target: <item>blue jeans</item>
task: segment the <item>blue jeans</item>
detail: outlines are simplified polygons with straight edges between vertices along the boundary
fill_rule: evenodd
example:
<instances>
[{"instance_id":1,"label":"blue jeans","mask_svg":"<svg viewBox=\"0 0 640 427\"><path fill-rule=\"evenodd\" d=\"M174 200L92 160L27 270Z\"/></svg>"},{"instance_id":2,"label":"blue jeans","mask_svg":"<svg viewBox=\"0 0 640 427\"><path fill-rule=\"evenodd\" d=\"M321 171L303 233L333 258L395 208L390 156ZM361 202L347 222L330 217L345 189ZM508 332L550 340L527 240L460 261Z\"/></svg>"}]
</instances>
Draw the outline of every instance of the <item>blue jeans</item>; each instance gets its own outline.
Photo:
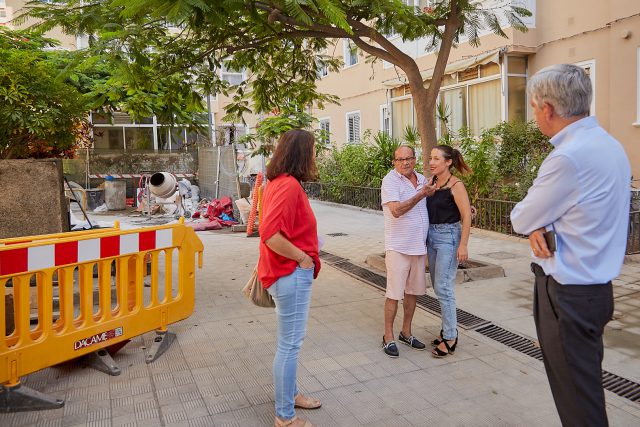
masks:
<instances>
[{"instance_id":1,"label":"blue jeans","mask_svg":"<svg viewBox=\"0 0 640 427\"><path fill-rule=\"evenodd\" d=\"M441 307L443 338L447 340L454 340L457 336L457 322L455 292L455 280L458 266L457 253L461 237L461 224L458 222L450 224L430 224L427 239L427 253L431 282Z\"/></svg>"},{"instance_id":2,"label":"blue jeans","mask_svg":"<svg viewBox=\"0 0 640 427\"><path fill-rule=\"evenodd\" d=\"M311 287L313 279L314 269L303 269L298 266L294 272L277 280L268 290L275 302L276 306L275 310L277 318L277 347L273 365L273 377L275 393L275 415L282 420L289 420L295 416L294 403L295 397L298 393L296 378L298 355L305 337L311 296Z\"/></svg>"}]
</instances>

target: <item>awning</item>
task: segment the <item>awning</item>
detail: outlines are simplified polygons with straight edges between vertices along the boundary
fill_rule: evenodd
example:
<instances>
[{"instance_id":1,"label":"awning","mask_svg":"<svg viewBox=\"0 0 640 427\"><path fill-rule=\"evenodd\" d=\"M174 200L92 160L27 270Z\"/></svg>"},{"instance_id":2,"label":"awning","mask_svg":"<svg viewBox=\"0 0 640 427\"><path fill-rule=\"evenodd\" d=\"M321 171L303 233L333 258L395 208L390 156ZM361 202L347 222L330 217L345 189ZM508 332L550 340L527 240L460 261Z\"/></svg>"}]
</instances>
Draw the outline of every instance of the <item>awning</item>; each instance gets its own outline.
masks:
<instances>
[{"instance_id":1,"label":"awning","mask_svg":"<svg viewBox=\"0 0 640 427\"><path fill-rule=\"evenodd\" d=\"M446 67L444 74L446 75L465 70L469 68L490 63L494 63L499 64L500 48L483 53L479 55L449 63ZM382 84L388 88L393 88L403 86L409 83L406 76L399 77L383 81ZM421 71L421 74L423 81L431 79L433 75L434 69L432 68L427 70Z\"/></svg>"}]
</instances>

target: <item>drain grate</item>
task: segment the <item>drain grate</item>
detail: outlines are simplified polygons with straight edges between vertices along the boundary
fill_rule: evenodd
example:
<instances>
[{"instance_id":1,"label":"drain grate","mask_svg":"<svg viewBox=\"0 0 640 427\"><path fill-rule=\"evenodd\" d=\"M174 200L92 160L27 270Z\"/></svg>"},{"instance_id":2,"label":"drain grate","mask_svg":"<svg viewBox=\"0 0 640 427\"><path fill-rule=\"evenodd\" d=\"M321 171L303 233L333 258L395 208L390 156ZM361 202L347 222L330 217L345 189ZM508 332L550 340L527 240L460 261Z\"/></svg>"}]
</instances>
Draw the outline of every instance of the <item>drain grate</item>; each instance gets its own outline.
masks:
<instances>
[{"instance_id":1,"label":"drain grate","mask_svg":"<svg viewBox=\"0 0 640 427\"><path fill-rule=\"evenodd\" d=\"M515 349L521 352L539 360L542 361L542 354L540 348L531 340L511 332L492 324L478 329L476 331L503 344Z\"/></svg>"},{"instance_id":2,"label":"drain grate","mask_svg":"<svg viewBox=\"0 0 640 427\"><path fill-rule=\"evenodd\" d=\"M336 264L333 266L361 280L374 285L382 289L386 289L386 278L383 276L373 272L369 270L356 265L346 260Z\"/></svg>"},{"instance_id":3,"label":"drain grate","mask_svg":"<svg viewBox=\"0 0 640 427\"><path fill-rule=\"evenodd\" d=\"M635 402L640 402L640 384L603 370L603 382L604 388L623 397Z\"/></svg>"},{"instance_id":4,"label":"drain grate","mask_svg":"<svg viewBox=\"0 0 640 427\"><path fill-rule=\"evenodd\" d=\"M542 361L542 354L540 348L535 345L533 341L494 325L489 325L475 330L484 335L534 358ZM620 396L635 402L640 402L640 384L630 380L603 370L602 373L604 388Z\"/></svg>"},{"instance_id":5,"label":"drain grate","mask_svg":"<svg viewBox=\"0 0 640 427\"><path fill-rule=\"evenodd\" d=\"M386 278L383 276L367 269L356 265L344 258L339 257L323 251L321 251L320 255L322 259L336 268L358 279L382 289L386 289ZM486 320L460 309L457 309L457 317L459 326L465 329L472 329L491 323ZM427 295L417 297L417 305L437 315L440 315L440 306L437 299Z\"/></svg>"},{"instance_id":6,"label":"drain grate","mask_svg":"<svg viewBox=\"0 0 640 427\"><path fill-rule=\"evenodd\" d=\"M465 329L474 329L479 333L538 360L542 361L542 354L540 348L531 340L495 325L486 320L476 316L463 310L457 309L458 324ZM320 256L325 262L354 277L381 289L386 289L386 277L351 263L348 259L337 256L324 251L320 251ZM640 384L603 370L603 385L605 389L634 402L640 402ZM427 295L417 297L417 305L440 316L440 306L438 300Z\"/></svg>"},{"instance_id":7,"label":"drain grate","mask_svg":"<svg viewBox=\"0 0 640 427\"><path fill-rule=\"evenodd\" d=\"M337 233L330 233L326 234L329 236L336 237L344 236L348 236L348 234L340 232L335 232Z\"/></svg>"},{"instance_id":8,"label":"drain grate","mask_svg":"<svg viewBox=\"0 0 640 427\"><path fill-rule=\"evenodd\" d=\"M320 258L325 262L332 265L334 264L343 262L348 261L346 258L343 258L336 255L334 255L324 251L320 251L319 254Z\"/></svg>"},{"instance_id":9,"label":"drain grate","mask_svg":"<svg viewBox=\"0 0 640 427\"><path fill-rule=\"evenodd\" d=\"M490 322L461 309L456 309L458 325L467 330L476 328L490 324ZM428 295L422 295L417 298L418 305L439 316L441 315L440 303L439 303L438 299Z\"/></svg>"}]
</instances>

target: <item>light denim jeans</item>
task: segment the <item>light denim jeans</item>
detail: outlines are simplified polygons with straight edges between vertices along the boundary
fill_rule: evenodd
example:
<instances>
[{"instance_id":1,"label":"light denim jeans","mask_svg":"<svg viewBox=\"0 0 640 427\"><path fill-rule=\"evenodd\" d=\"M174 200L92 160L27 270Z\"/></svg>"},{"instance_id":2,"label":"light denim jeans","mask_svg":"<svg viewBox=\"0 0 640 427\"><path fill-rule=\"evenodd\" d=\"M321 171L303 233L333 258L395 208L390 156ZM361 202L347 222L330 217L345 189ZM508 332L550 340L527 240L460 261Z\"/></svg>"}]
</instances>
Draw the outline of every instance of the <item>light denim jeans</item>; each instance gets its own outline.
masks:
<instances>
[{"instance_id":1,"label":"light denim jeans","mask_svg":"<svg viewBox=\"0 0 640 427\"><path fill-rule=\"evenodd\" d=\"M427 239L427 253L431 282L441 307L443 338L447 340L454 340L457 336L457 322L455 292L455 280L458 266L457 253L461 237L461 224L458 222L450 224L430 224Z\"/></svg>"},{"instance_id":2,"label":"light denim jeans","mask_svg":"<svg viewBox=\"0 0 640 427\"><path fill-rule=\"evenodd\" d=\"M298 355L305 337L311 297L311 287L313 279L314 270L297 267L292 274L282 277L269 287L268 291L274 299L276 306L275 310L277 318L277 346L273 366L273 378L275 393L275 415L282 420L292 419L295 415L294 400L298 392L296 381L297 371Z\"/></svg>"}]
</instances>

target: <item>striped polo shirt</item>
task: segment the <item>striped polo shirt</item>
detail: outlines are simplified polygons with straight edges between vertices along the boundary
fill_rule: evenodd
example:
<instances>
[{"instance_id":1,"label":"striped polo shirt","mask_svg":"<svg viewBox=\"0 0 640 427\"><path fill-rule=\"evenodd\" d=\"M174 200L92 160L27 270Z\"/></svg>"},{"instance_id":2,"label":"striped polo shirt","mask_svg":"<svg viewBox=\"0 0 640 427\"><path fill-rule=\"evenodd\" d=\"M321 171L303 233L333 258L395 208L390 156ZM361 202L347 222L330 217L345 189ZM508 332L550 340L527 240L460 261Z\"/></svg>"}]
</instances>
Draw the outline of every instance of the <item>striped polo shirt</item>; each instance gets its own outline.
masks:
<instances>
[{"instance_id":1,"label":"striped polo shirt","mask_svg":"<svg viewBox=\"0 0 640 427\"><path fill-rule=\"evenodd\" d=\"M387 205L388 202L403 202L413 197L426 183L426 179L422 174L415 172L417 179L417 187L415 188L409 179L393 169L383 178L381 189L381 200L383 207L385 234L385 250L390 250L407 255L426 255L426 241L429 224L426 204L424 200L419 201L411 210L398 218L394 217Z\"/></svg>"}]
</instances>

